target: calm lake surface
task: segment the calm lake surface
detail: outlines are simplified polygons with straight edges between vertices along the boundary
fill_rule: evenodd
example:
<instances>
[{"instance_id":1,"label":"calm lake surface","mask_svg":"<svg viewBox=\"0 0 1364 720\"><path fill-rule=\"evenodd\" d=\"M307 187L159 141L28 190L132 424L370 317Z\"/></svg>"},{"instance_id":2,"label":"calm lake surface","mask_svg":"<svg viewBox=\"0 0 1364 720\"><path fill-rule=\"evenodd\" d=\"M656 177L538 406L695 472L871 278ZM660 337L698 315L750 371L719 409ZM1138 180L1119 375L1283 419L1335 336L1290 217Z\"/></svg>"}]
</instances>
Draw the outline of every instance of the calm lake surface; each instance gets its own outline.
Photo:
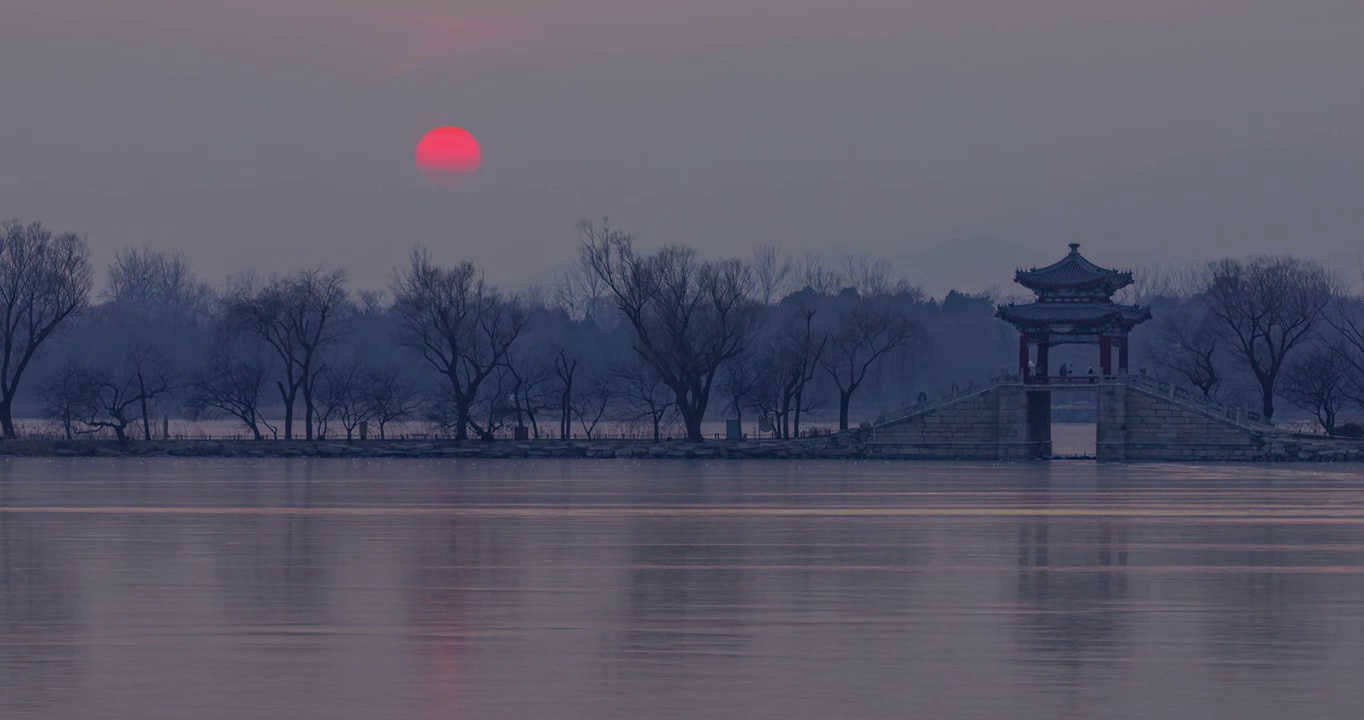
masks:
<instances>
[{"instance_id":1,"label":"calm lake surface","mask_svg":"<svg viewBox=\"0 0 1364 720\"><path fill-rule=\"evenodd\" d=\"M488 462L114 459L0 460L0 718L1039 718L1359 718L1364 698L1364 484L1358 466L1102 466L1082 461L1005 465L924 463L525 461Z\"/></svg>"}]
</instances>

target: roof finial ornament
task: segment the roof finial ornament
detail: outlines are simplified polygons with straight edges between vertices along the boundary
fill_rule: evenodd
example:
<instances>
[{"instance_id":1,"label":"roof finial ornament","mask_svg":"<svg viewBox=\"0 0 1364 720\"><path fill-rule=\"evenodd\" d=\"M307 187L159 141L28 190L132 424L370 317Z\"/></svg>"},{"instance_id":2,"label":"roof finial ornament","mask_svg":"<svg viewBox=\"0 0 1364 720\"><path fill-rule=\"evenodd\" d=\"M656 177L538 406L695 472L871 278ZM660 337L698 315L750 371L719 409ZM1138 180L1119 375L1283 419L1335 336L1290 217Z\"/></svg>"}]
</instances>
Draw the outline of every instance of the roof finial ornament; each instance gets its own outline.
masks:
<instances>
[{"instance_id":1,"label":"roof finial ornament","mask_svg":"<svg viewBox=\"0 0 1364 720\"><path fill-rule=\"evenodd\" d=\"M1075 242L1069 244L1069 247L1072 253L1077 253L1081 243L1073 243Z\"/></svg>"}]
</instances>

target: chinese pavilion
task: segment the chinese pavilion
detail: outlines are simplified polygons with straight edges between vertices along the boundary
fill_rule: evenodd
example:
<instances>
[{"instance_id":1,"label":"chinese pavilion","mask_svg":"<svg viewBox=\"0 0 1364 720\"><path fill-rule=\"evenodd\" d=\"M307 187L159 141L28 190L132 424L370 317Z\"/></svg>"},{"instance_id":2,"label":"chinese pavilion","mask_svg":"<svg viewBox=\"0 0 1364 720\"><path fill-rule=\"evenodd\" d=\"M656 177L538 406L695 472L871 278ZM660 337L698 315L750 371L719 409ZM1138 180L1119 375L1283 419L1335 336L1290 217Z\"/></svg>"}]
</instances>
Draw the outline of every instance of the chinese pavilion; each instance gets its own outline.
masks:
<instances>
[{"instance_id":1,"label":"chinese pavilion","mask_svg":"<svg viewBox=\"0 0 1364 720\"><path fill-rule=\"evenodd\" d=\"M1150 318L1149 308L1118 303L1113 300L1114 292L1133 283L1132 273L1099 267L1081 255L1078 243L1071 243L1068 255L1047 267L1016 271L1015 281L1037 294L1035 303L999 305L996 316L1019 329L1019 366L1024 382L1042 384L1050 383L1048 358L1050 346L1069 344L1098 344L1101 371L1104 376L1113 375L1113 351L1117 351L1117 371L1124 374L1128 368L1128 334L1134 327ZM1032 345L1037 348L1035 365L1030 367Z\"/></svg>"}]
</instances>

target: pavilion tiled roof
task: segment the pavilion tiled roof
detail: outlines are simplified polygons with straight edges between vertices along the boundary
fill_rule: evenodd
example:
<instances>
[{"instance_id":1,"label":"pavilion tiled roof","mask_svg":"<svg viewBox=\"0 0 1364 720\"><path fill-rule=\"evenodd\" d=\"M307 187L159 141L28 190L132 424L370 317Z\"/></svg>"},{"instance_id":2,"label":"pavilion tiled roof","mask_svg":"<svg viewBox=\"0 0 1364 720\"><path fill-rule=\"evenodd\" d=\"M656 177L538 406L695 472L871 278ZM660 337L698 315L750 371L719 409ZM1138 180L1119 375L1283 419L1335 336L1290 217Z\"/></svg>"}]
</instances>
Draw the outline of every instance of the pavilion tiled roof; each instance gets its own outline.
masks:
<instances>
[{"instance_id":1,"label":"pavilion tiled roof","mask_svg":"<svg viewBox=\"0 0 1364 720\"><path fill-rule=\"evenodd\" d=\"M1041 302L1016 305L1006 305L998 307L997 316L1006 321L1017 325L1034 326L1067 325L1103 327L1111 324L1134 325L1151 318L1149 308L1122 304L1090 302L1086 303Z\"/></svg>"},{"instance_id":2,"label":"pavilion tiled roof","mask_svg":"<svg viewBox=\"0 0 1364 720\"><path fill-rule=\"evenodd\" d=\"M1079 243L1072 243L1068 254L1060 260L1045 267L1017 271L1015 281L1024 286L1036 291L1095 288L1107 284L1108 290L1113 291L1124 287L1132 282L1131 273L1100 267L1082 256L1078 251Z\"/></svg>"}]
</instances>

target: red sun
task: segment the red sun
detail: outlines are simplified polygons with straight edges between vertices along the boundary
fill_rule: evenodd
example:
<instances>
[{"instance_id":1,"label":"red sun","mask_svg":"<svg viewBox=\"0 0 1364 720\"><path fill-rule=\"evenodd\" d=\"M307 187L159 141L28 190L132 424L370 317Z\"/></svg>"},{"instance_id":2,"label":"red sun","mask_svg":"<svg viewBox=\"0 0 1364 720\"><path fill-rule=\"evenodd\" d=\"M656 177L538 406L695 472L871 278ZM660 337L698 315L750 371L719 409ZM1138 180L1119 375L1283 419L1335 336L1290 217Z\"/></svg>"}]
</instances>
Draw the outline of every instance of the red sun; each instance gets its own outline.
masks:
<instances>
[{"instance_id":1,"label":"red sun","mask_svg":"<svg viewBox=\"0 0 1364 720\"><path fill-rule=\"evenodd\" d=\"M481 148L473 136L467 131L457 127L447 126L433 129L426 133L416 146L415 155L416 167L430 180L439 184L454 184L474 174L481 166Z\"/></svg>"}]
</instances>

